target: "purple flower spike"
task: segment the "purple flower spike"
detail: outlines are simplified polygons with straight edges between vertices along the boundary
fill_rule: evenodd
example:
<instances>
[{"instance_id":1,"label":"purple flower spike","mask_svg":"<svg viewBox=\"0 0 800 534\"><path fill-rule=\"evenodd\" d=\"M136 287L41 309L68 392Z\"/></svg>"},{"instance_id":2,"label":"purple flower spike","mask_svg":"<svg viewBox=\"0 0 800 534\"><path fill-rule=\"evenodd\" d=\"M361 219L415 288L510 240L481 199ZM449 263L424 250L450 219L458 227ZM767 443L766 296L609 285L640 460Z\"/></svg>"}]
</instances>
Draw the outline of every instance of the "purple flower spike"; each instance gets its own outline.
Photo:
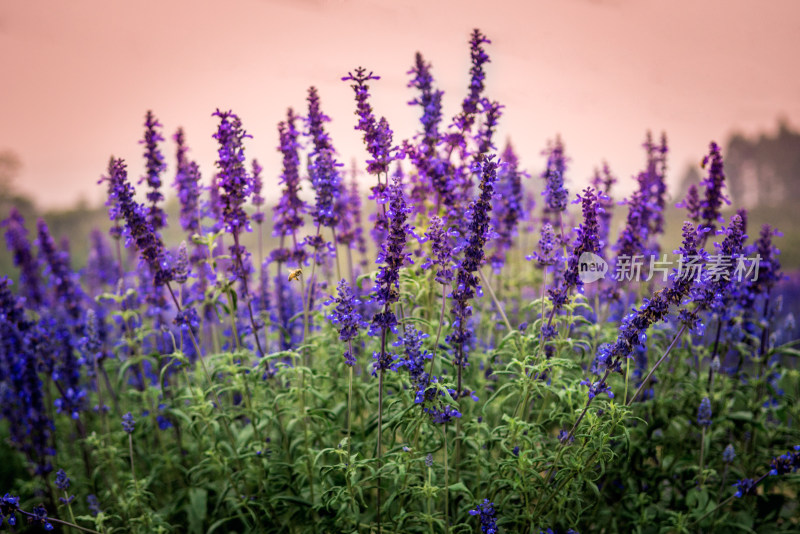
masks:
<instances>
[{"instance_id":1,"label":"purple flower spike","mask_svg":"<svg viewBox=\"0 0 800 534\"><path fill-rule=\"evenodd\" d=\"M8 250L12 253L14 265L20 269L20 285L29 307L37 308L44 303L44 296L39 265L32 252L24 219L18 210L12 206L8 218L1 223L6 228L5 235Z\"/></svg>"},{"instance_id":2,"label":"purple flower spike","mask_svg":"<svg viewBox=\"0 0 800 534\"><path fill-rule=\"evenodd\" d=\"M692 221L696 223L700 221L701 211L701 204L697 185L691 184L688 188L686 198L682 201L676 204L676 207L681 208L685 208L687 211L687 217Z\"/></svg>"},{"instance_id":3,"label":"purple flower spike","mask_svg":"<svg viewBox=\"0 0 800 534\"><path fill-rule=\"evenodd\" d=\"M370 335L379 335L383 329L395 330L397 322L392 306L399 300L399 272L401 267L411 262L410 255L405 250L407 238L411 230L410 226L406 223L409 211L406 202L402 184L399 176L395 175L387 190L388 200L387 216L389 223L388 234L382 246L376 262L382 263L375 281L376 288L373 298L381 307L381 311L374 315L370 328ZM378 368L389 368L391 360L378 362Z\"/></svg>"},{"instance_id":4,"label":"purple flower spike","mask_svg":"<svg viewBox=\"0 0 800 534\"><path fill-rule=\"evenodd\" d=\"M469 514L475 516L475 515L479 516L481 525L481 532L485 534L497 534L496 515L496 511L492 502L485 498L475 509L469 511Z\"/></svg>"},{"instance_id":5,"label":"purple flower spike","mask_svg":"<svg viewBox=\"0 0 800 534\"><path fill-rule=\"evenodd\" d=\"M460 131L465 132L469 131L474 123L475 115L479 110L479 106L481 102L481 96L485 87L484 83L485 77L484 65L490 61L490 59L484 48L484 44L489 44L492 42L476 28L473 30L470 41L471 66L470 73L471 77L467 95L462 102L462 111L455 119L455 124Z\"/></svg>"},{"instance_id":6,"label":"purple flower spike","mask_svg":"<svg viewBox=\"0 0 800 534\"><path fill-rule=\"evenodd\" d=\"M564 176L566 169L567 159L564 154L564 146L559 136L555 141L545 152L547 155L547 165L545 170L541 176L545 181L545 188L542 194L546 198L545 216L553 215L556 216L567 208L568 200L568 192L564 185ZM558 220L553 220L554 224L558 227L559 223Z\"/></svg>"},{"instance_id":7,"label":"purple flower spike","mask_svg":"<svg viewBox=\"0 0 800 534\"><path fill-rule=\"evenodd\" d=\"M491 234L490 219L498 164L493 154L484 158L478 167L481 173L480 196L470 204L467 213L469 220L467 241L459 247L463 252L463 258L459 263L453 290L450 296L453 302L451 309L453 317L453 331L446 337L447 341L458 348L453 364L460 368L468 365L465 350L472 335L466 324L472 314L470 302L480 291L479 279L475 274L485 259L484 245Z\"/></svg>"},{"instance_id":8,"label":"purple flower spike","mask_svg":"<svg viewBox=\"0 0 800 534\"><path fill-rule=\"evenodd\" d=\"M706 427L710 427L712 420L712 410L710 400L708 397L704 397L701 402L698 409L697 418L697 422L699 426Z\"/></svg>"},{"instance_id":9,"label":"purple flower spike","mask_svg":"<svg viewBox=\"0 0 800 534\"><path fill-rule=\"evenodd\" d=\"M719 146L713 140L710 144L710 153L703 158L702 167L708 167L708 176L701 183L705 188L705 198L700 202L701 210L701 216L704 226L709 227L713 231L717 222L721 221L720 209L723 203L730 204L729 199L724 195L723 190L725 183L725 176L723 166L723 161Z\"/></svg>"},{"instance_id":10,"label":"purple flower spike","mask_svg":"<svg viewBox=\"0 0 800 534\"><path fill-rule=\"evenodd\" d=\"M148 205L148 221L153 228L157 232L166 226L166 214L161 207L164 197L160 190L162 183L160 175L167 169L165 159L158 147L158 143L165 140L158 129L163 127L155 117L152 111L148 110L146 115L144 139L139 142L145 146L146 174L139 179L139 184L146 182L150 189L147 194Z\"/></svg>"},{"instance_id":11,"label":"purple flower spike","mask_svg":"<svg viewBox=\"0 0 800 534\"><path fill-rule=\"evenodd\" d=\"M303 216L307 209L306 203L299 198L299 193L301 189L300 180L299 132L295 125L298 118L290 107L287 112L286 120L279 123L278 127L280 143L278 149L282 153L283 171L280 177L280 182L283 186L281 197L277 205L273 208L274 216L273 236L285 238L293 236L304 223ZM272 256L273 261L283 258L295 257L298 265L303 262L303 248L299 247L291 254L288 249L273 251Z\"/></svg>"},{"instance_id":12,"label":"purple flower spike","mask_svg":"<svg viewBox=\"0 0 800 534\"><path fill-rule=\"evenodd\" d=\"M177 170L174 183L177 190L180 204L180 222L183 229L190 235L201 231L200 222L202 215L200 208L200 187L201 175L197 162L189 161L186 155L188 148L185 144L184 132L180 128L173 137L177 145L176 157L177 161Z\"/></svg>"},{"instance_id":13,"label":"purple flower spike","mask_svg":"<svg viewBox=\"0 0 800 534\"><path fill-rule=\"evenodd\" d=\"M367 82L380 79L371 72L367 73L363 67L358 67L355 71L342 78L343 81L354 81L351 86L354 90L357 105L356 114L360 118L354 129L363 131L363 141L371 157L367 162L367 171L372 174L387 174L390 163L396 158L393 153L396 149L392 147L392 131L389 127L388 122L384 117L376 119L369 101L369 86Z\"/></svg>"},{"instance_id":14,"label":"purple flower spike","mask_svg":"<svg viewBox=\"0 0 800 534\"><path fill-rule=\"evenodd\" d=\"M439 216L432 216L429 229L425 234L426 240L431 240L432 254L421 266L424 270L435 266L437 268L435 279L438 283L445 285L450 283L453 279L454 275L452 268L453 262L452 254L453 248L452 238L456 236L445 229L444 222Z\"/></svg>"},{"instance_id":15,"label":"purple flower spike","mask_svg":"<svg viewBox=\"0 0 800 534\"><path fill-rule=\"evenodd\" d=\"M261 195L263 184L261 174L263 168L256 159L253 159L251 163L252 187L252 203L256 208L256 213L254 213L252 217L253 221L260 225L264 220L264 214L261 207L264 205L264 199Z\"/></svg>"},{"instance_id":16,"label":"purple flower spike","mask_svg":"<svg viewBox=\"0 0 800 534\"><path fill-rule=\"evenodd\" d=\"M493 226L496 233L495 246L490 260L495 271L503 267L507 253L513 245L513 240L517 232L517 227L523 212L523 197L522 178L526 173L518 169L518 159L511 144L508 143L502 155L503 164L498 171L497 188L497 194L493 200Z\"/></svg>"},{"instance_id":17,"label":"purple flower spike","mask_svg":"<svg viewBox=\"0 0 800 534\"><path fill-rule=\"evenodd\" d=\"M241 121L238 116L230 111L222 112L218 109L212 115L221 119L217 131L213 136L219 143L218 153L216 182L220 191L219 201L221 209L221 221L227 231L231 233L239 233L242 229L250 231L247 215L243 208L245 200L252 190L252 181L246 169L243 140L250 136L243 130Z\"/></svg>"},{"instance_id":18,"label":"purple flower spike","mask_svg":"<svg viewBox=\"0 0 800 534\"><path fill-rule=\"evenodd\" d=\"M147 210L135 201L133 188L128 181L126 167L124 161L116 158L113 163L110 181L109 213L112 220L125 220L124 234L126 238L126 247L134 244L140 253L141 260L149 266L154 277L155 286L159 286L168 283L171 279L171 270L166 263L163 242L148 222L146 216Z\"/></svg>"},{"instance_id":19,"label":"purple flower spike","mask_svg":"<svg viewBox=\"0 0 800 534\"><path fill-rule=\"evenodd\" d=\"M326 302L326 304L335 303L336 305L333 311L328 317L334 325L336 325L339 332L339 339L344 342L348 343L348 347L344 354L346 364L352 366L356 364L356 360L351 351L351 341L358 336L359 330L368 326L358 311L359 305L359 300L353 293L348 283L344 279L339 282L337 289L337 297Z\"/></svg>"}]
</instances>

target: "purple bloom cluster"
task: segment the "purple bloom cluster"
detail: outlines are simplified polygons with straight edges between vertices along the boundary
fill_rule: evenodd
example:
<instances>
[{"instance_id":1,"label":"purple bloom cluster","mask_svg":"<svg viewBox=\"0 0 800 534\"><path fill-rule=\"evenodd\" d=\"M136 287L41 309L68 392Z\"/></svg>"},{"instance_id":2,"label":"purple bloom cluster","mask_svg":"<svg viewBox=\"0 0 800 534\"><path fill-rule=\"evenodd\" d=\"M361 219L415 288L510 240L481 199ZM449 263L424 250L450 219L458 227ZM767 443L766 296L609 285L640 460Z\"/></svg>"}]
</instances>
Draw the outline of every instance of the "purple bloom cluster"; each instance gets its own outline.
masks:
<instances>
[{"instance_id":1,"label":"purple bloom cluster","mask_svg":"<svg viewBox=\"0 0 800 534\"><path fill-rule=\"evenodd\" d=\"M380 79L371 72L367 73L363 67L355 68L355 74L351 73L341 79L345 81L353 81L352 87L354 91L357 104L355 113L360 118L354 129L363 131L363 141L372 159L367 160L367 171L372 174L387 174L390 162L394 160L392 141L392 131L389 127L388 122L384 117L376 119L369 101L369 86L367 82Z\"/></svg>"},{"instance_id":2,"label":"purple bloom cluster","mask_svg":"<svg viewBox=\"0 0 800 534\"><path fill-rule=\"evenodd\" d=\"M122 425L123 429L126 433L131 434L134 432L136 422L132 416L131 412L127 412L122 418Z\"/></svg>"},{"instance_id":3,"label":"purple bloom cluster","mask_svg":"<svg viewBox=\"0 0 800 534\"><path fill-rule=\"evenodd\" d=\"M724 462L728 464L732 463L736 456L734 448L732 444L728 444L723 451L722 458Z\"/></svg>"},{"instance_id":4,"label":"purple bloom cluster","mask_svg":"<svg viewBox=\"0 0 800 534\"><path fill-rule=\"evenodd\" d=\"M700 283L695 286L692 291L693 300L696 304L695 313L706 310L718 312L723 310L734 279L733 272L737 267L737 263L742 254L747 237L744 233L742 216L735 214L731 218L730 223L727 228L721 229L718 233L726 236L721 243L714 243L718 253L717 256L720 260L718 267L711 271L706 270Z\"/></svg>"},{"instance_id":5,"label":"purple bloom cluster","mask_svg":"<svg viewBox=\"0 0 800 534\"><path fill-rule=\"evenodd\" d=\"M310 179L315 192L315 205L312 210L312 216L318 227L335 227L337 223L337 212L335 208L336 200L340 197L342 188L339 167L343 166L335 160L336 153L331 143L330 138L324 128L324 123L330 120L321 110L319 96L315 87L310 87L308 98L307 135L311 137L313 147L308 160L308 170Z\"/></svg>"},{"instance_id":6,"label":"purple bloom cluster","mask_svg":"<svg viewBox=\"0 0 800 534\"><path fill-rule=\"evenodd\" d=\"M351 351L352 346L351 342L358 334L360 329L367 326L358 310L358 299L353 293L348 283L344 279L339 282L337 289L337 298L330 300L325 304L336 303L333 312L327 316L335 326L336 324L339 332L339 339L344 342L348 343L348 347L344 354L345 364L352 366L356 364L355 356Z\"/></svg>"},{"instance_id":7,"label":"purple bloom cluster","mask_svg":"<svg viewBox=\"0 0 800 534\"><path fill-rule=\"evenodd\" d=\"M135 201L133 188L128 181L126 167L124 161L120 159L116 159L113 164L110 178L109 215L112 221L125 220L125 226L123 234L126 238L126 247L135 244L140 254L141 260L148 265L153 275L153 279L156 286L164 285L172 279L172 273L165 260L164 247L161 239L147 220L145 208Z\"/></svg>"},{"instance_id":8,"label":"purple bloom cluster","mask_svg":"<svg viewBox=\"0 0 800 534\"><path fill-rule=\"evenodd\" d=\"M251 203L256 207L256 212L252 216L253 221L260 225L264 220L264 214L261 207L265 201L261 194L263 183L261 175L263 168L255 158L251 162L252 195Z\"/></svg>"},{"instance_id":9,"label":"purple bloom cluster","mask_svg":"<svg viewBox=\"0 0 800 534\"><path fill-rule=\"evenodd\" d=\"M646 332L649 326L662 320L667 316L670 306L678 306L688 294L695 282L691 276L685 276L677 269L672 270L669 286L656 292L651 299L646 299L640 307L624 317L617 340L613 343L601 345L593 366L593 371L597 374L602 374L602 378L596 382L585 380L581 383L588 386L590 399L603 392L611 393L605 380L610 372L622 372L622 359L629 356L636 345L643 345L646 340ZM681 256L681 266L689 265L699 257L703 257L699 249L700 243L706 232L698 231L690 222L685 222L682 229L683 240L682 247L677 251Z\"/></svg>"},{"instance_id":10,"label":"purple bloom cluster","mask_svg":"<svg viewBox=\"0 0 800 534\"><path fill-rule=\"evenodd\" d=\"M494 241L494 250L491 256L490 261L495 271L501 269L505 261L505 257L513 244L513 239L517 232L517 227L523 212L523 191L521 178L526 174L519 169L519 162L511 144L508 143L502 155L503 165L498 169L497 188L497 193L494 199L493 214L493 228L496 234Z\"/></svg>"},{"instance_id":11,"label":"purple bloom cluster","mask_svg":"<svg viewBox=\"0 0 800 534\"><path fill-rule=\"evenodd\" d=\"M664 219L663 212L666 202L667 187L666 182L666 158L668 151L666 135L662 133L660 145L653 142L651 133L648 131L644 145L647 157L647 163L646 170L639 175L640 186L642 190L647 192L649 211L649 236L651 240L650 246L654 248L658 246L654 237L664 232Z\"/></svg>"},{"instance_id":12,"label":"purple bloom cluster","mask_svg":"<svg viewBox=\"0 0 800 534\"><path fill-rule=\"evenodd\" d=\"M476 28L473 31L470 41L471 66L470 73L470 83L467 96L463 99L461 112L456 117L454 122L457 128L460 132L468 132L474 123L476 114L478 113L481 102L481 96L483 92L485 76L484 65L490 61L489 55L485 50L483 45L492 42Z\"/></svg>"},{"instance_id":13,"label":"purple bloom cluster","mask_svg":"<svg viewBox=\"0 0 800 534\"><path fill-rule=\"evenodd\" d=\"M297 118L292 109L288 108L286 120L279 123L278 127L280 143L278 149L282 155L282 172L279 180L283 187L281 197L277 205L273 208L274 214L273 235L284 239L295 235L298 229L304 224L303 215L307 209L306 203L299 198L299 193L301 189L300 180L299 132L295 125ZM303 259L302 249L295 250L291 255L286 247L272 252L272 260L284 262L292 255L296 256L298 265L302 263Z\"/></svg>"},{"instance_id":14,"label":"purple bloom cluster","mask_svg":"<svg viewBox=\"0 0 800 534\"><path fill-rule=\"evenodd\" d=\"M232 234L238 233L243 229L249 231L248 217L242 206L252 190L252 180L246 169L243 140L251 136L244 131L240 118L231 111L221 111L217 109L212 115L220 119L217 131L212 137L217 140L219 145L218 152L216 184L221 192L218 200L220 208L221 220L226 230Z\"/></svg>"},{"instance_id":15,"label":"purple bloom cluster","mask_svg":"<svg viewBox=\"0 0 800 534\"><path fill-rule=\"evenodd\" d=\"M442 118L442 99L443 91L434 88L430 62L426 63L422 55L418 52L415 57L415 64L408 73L414 76L407 86L419 90L419 95L409 102L409 105L419 105L422 109L421 121L422 131L418 136L418 141L416 145L407 144L404 149L417 169L418 175L412 186L411 198L417 210L422 212L429 193L434 190L440 199L448 198L452 200L452 188L448 187L446 170L448 166L438 155L438 146L442 140L439 128Z\"/></svg>"},{"instance_id":16,"label":"purple bloom cluster","mask_svg":"<svg viewBox=\"0 0 800 534\"><path fill-rule=\"evenodd\" d=\"M544 212L546 217L559 214L566 209L568 202L568 192L564 185L564 176L566 169L567 158L564 153L564 146L559 136L555 141L544 153L547 154L547 163L546 168L541 176L545 181L545 188L542 194L546 198L546 203ZM560 226L560 221L557 219L552 221L556 226Z\"/></svg>"},{"instance_id":17,"label":"purple bloom cluster","mask_svg":"<svg viewBox=\"0 0 800 534\"><path fill-rule=\"evenodd\" d=\"M399 300L399 271L402 266L411 261L409 254L405 252L407 237L411 229L406 222L409 210L406 204L403 188L400 179L395 176L388 189L388 196L389 200L387 214L389 225L388 235L383 244L377 258L376 263L382 263L375 282L376 287L373 299L381 306L381 310L374 315L370 327L370 335L376 335L387 330L396 331L397 319L392 309L393 304ZM390 367L391 361L387 354L383 359L377 362L377 369L385 369Z\"/></svg>"},{"instance_id":18,"label":"purple bloom cluster","mask_svg":"<svg viewBox=\"0 0 800 534\"><path fill-rule=\"evenodd\" d=\"M601 245L599 237L599 216L601 212L599 205L605 198L591 188L586 188L581 195L577 196L576 202L580 202L582 206L583 222L576 230L577 236L574 242L565 273L557 297L551 291L551 295L555 305L563 305L568 294L573 288L582 289L583 283L579 277L580 259L583 254L595 254L599 253Z\"/></svg>"},{"instance_id":19,"label":"purple bloom cluster","mask_svg":"<svg viewBox=\"0 0 800 534\"><path fill-rule=\"evenodd\" d=\"M687 217L695 223L699 223L701 215L701 210L702 208L699 195L699 191L697 185L691 184L688 188L686 196L684 200L676 204L676 207L687 209Z\"/></svg>"},{"instance_id":20,"label":"purple bloom cluster","mask_svg":"<svg viewBox=\"0 0 800 534\"><path fill-rule=\"evenodd\" d=\"M416 329L413 323L405 326L403 332L392 346L399 347L403 347L404 351L403 355L397 355L392 365L392 370L396 371L404 367L408 372L413 384L418 388L428 382L428 373L425 372L425 362L431 358L431 354L422 347L423 340L429 336L425 333Z\"/></svg>"},{"instance_id":21,"label":"purple bloom cluster","mask_svg":"<svg viewBox=\"0 0 800 534\"><path fill-rule=\"evenodd\" d=\"M31 512L27 512L19 507L19 497L6 493L0 500L0 526L5 520L13 530L17 523L16 513L19 513L28 519L28 523L35 523L40 525L47 531L55 530L53 526L48 520L46 509L43 505L37 505L32 508Z\"/></svg>"},{"instance_id":22,"label":"purple bloom cluster","mask_svg":"<svg viewBox=\"0 0 800 534\"><path fill-rule=\"evenodd\" d=\"M697 422L699 426L704 427L710 427L712 420L712 410L710 400L708 397L704 397L701 401L698 409L697 416Z\"/></svg>"},{"instance_id":23,"label":"purple bloom cluster","mask_svg":"<svg viewBox=\"0 0 800 534\"><path fill-rule=\"evenodd\" d=\"M66 251L57 249L46 222L40 218L37 222L37 241L40 253L44 261L45 272L56 299L55 303L66 311L70 325L80 332L82 328L81 322L83 313L81 307L84 302L85 296L79 283L77 274L71 269L69 255Z\"/></svg>"},{"instance_id":24,"label":"purple bloom cluster","mask_svg":"<svg viewBox=\"0 0 800 534\"><path fill-rule=\"evenodd\" d=\"M421 266L424 269L436 267L435 281L443 285L449 284L453 280L454 274L451 267L452 263L453 248L452 237L455 237L454 233L446 230L443 219L437 216L433 216L430 221L430 226L425 235L425 239L431 242L431 254Z\"/></svg>"},{"instance_id":25,"label":"purple bloom cluster","mask_svg":"<svg viewBox=\"0 0 800 534\"><path fill-rule=\"evenodd\" d=\"M44 302L45 298L40 273L40 267L32 252L24 219L16 208L12 206L8 218L2 222L2 226L6 227L5 235L7 246L12 255L14 265L19 269L21 289L26 299L26 304L33 309L40 307Z\"/></svg>"},{"instance_id":26,"label":"purple bloom cluster","mask_svg":"<svg viewBox=\"0 0 800 534\"><path fill-rule=\"evenodd\" d=\"M800 467L800 444L788 452L773 459L769 466L770 468L769 474L773 476L778 476L797 471Z\"/></svg>"},{"instance_id":27,"label":"purple bloom cluster","mask_svg":"<svg viewBox=\"0 0 800 534\"><path fill-rule=\"evenodd\" d=\"M457 349L453 362L455 366L462 368L468 366L466 348L472 334L466 324L472 314L471 300L480 290L479 279L475 274L480 267L485 257L484 246L491 233L490 222L494 185L497 179L497 164L493 155L485 157L477 166L481 173L480 196L470 204L466 214L469 220L467 238L454 252L463 252L463 257L459 263L453 290L450 296L452 302L451 313L453 317L452 330L446 340Z\"/></svg>"},{"instance_id":28,"label":"purple bloom cluster","mask_svg":"<svg viewBox=\"0 0 800 534\"><path fill-rule=\"evenodd\" d=\"M144 138L139 142L145 146L146 175L139 179L139 184L146 182L150 189L147 193L147 198L149 202L147 218L149 223L156 232L166 226L166 214L161 207L164 197L160 190L162 183L160 175L167 169L165 159L158 147L158 143L165 140L158 129L162 126L155 117L152 111L148 110L146 116Z\"/></svg>"},{"instance_id":29,"label":"purple bloom cluster","mask_svg":"<svg viewBox=\"0 0 800 534\"><path fill-rule=\"evenodd\" d=\"M54 429L45 406L45 396L39 374L39 354L48 348L43 343L42 330L26 318L22 303L11 291L11 282L8 278L0 277L0 416L8 422L10 441L25 453L38 474L47 474L52 468L47 458L55 454L50 445L50 436ZM25 406L24 410L17 409L19 405Z\"/></svg>"},{"instance_id":30,"label":"purple bloom cluster","mask_svg":"<svg viewBox=\"0 0 800 534\"><path fill-rule=\"evenodd\" d=\"M708 175L701 183L705 188L705 195L703 199L700 203L700 216L704 226L711 228L713 232L716 225L715 223L721 220L720 211L723 203L730 204L730 202L723 192L725 184L725 177L723 165L723 159L718 145L713 140L710 144L709 154L703 158L702 165L704 168L708 165Z\"/></svg>"},{"instance_id":31,"label":"purple bloom cluster","mask_svg":"<svg viewBox=\"0 0 800 534\"><path fill-rule=\"evenodd\" d=\"M602 171L596 170L591 182L592 186L598 191L599 223L600 255L602 256L605 249L609 243L609 239L614 203L610 196L612 186L618 181L612 173L608 164L604 162Z\"/></svg>"},{"instance_id":32,"label":"purple bloom cluster","mask_svg":"<svg viewBox=\"0 0 800 534\"><path fill-rule=\"evenodd\" d=\"M540 232L539 251L535 251L530 255L526 256L527 261L531 261L535 260L540 267L552 265L557 262L559 258L558 251L559 240L555 233L553 226L549 222L545 222L541 227Z\"/></svg>"},{"instance_id":33,"label":"purple bloom cluster","mask_svg":"<svg viewBox=\"0 0 800 534\"><path fill-rule=\"evenodd\" d=\"M497 532L496 517L496 511L492 502L485 498L476 508L469 511L469 514L474 516L478 515L480 520L481 528L481 532L488 534L494 534Z\"/></svg>"}]
</instances>

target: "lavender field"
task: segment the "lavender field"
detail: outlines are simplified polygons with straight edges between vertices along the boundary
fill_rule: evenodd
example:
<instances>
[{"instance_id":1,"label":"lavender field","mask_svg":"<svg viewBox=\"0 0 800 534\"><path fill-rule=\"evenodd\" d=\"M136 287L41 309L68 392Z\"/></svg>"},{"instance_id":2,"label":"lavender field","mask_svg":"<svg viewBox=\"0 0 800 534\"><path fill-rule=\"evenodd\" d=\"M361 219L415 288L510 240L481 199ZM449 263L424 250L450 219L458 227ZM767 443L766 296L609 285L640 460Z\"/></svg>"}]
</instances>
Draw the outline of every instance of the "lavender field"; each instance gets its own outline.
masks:
<instances>
[{"instance_id":1,"label":"lavender field","mask_svg":"<svg viewBox=\"0 0 800 534\"><path fill-rule=\"evenodd\" d=\"M777 243L781 228L750 224L748 211L730 202L722 147L710 139L698 168L702 178L674 202L666 190L670 145L666 135L642 132L641 171L631 178L616 175L612 166L599 160L590 187L573 188L568 141L555 133L543 150L544 168L525 170L513 141L496 134L507 108L487 90L486 72L494 44L477 28L468 37L469 66L454 116L446 116L434 66L417 52L405 79L414 99L396 106L420 119L416 136L400 140L373 97L400 74L336 64L354 97L352 123L363 140L363 152L352 163L336 149L322 91L309 86L304 109L288 109L272 141L281 155L281 169L264 169L249 150L248 118L226 108L214 111L215 167L202 168L191 148L193 132L162 127L157 110L145 111L141 146L146 172L135 177L131 163L112 155L96 178L107 199L103 226L59 243L45 220L26 219L17 205L1 224L13 273L0 279L0 529L12 532L168 533L331 532L374 533L603 533L800 532L800 427L796 282L783 271Z\"/></svg>"}]
</instances>

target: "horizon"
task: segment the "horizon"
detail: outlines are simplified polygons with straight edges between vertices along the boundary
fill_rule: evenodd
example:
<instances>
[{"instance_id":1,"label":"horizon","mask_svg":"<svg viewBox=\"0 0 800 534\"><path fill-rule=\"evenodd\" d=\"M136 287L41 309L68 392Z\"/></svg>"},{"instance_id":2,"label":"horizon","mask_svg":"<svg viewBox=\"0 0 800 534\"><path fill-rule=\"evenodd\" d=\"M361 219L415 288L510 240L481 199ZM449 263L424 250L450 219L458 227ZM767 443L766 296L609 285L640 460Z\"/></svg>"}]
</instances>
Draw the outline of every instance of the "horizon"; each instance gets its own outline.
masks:
<instances>
[{"instance_id":1,"label":"horizon","mask_svg":"<svg viewBox=\"0 0 800 534\"><path fill-rule=\"evenodd\" d=\"M572 191L578 190L605 159L620 182L620 197L632 190L631 179L645 163L641 146L647 131L669 137L668 184L674 193L688 165L697 165L713 139L724 146L731 133L771 134L782 120L794 129L800 125L800 76L787 69L800 42L800 4L787 1L760 5L744 2L671 3L573 0L557 4L511 2L488 12L477 2L444 1L444 9L432 14L422 2L389 5L363 0L328 2L311 0L297 3L247 0L221 11L209 2L160 4L108 5L98 0L85 0L68 5L14 4L0 10L0 44L14 53L5 59L9 82L0 129L0 149L15 152L23 163L13 189L32 198L41 209L67 208L82 199L92 207L103 200L104 190L96 184L111 154L127 160L132 178L143 174L140 140L145 112L151 108L164 127L162 149L169 162L164 184L170 184L174 170L174 145L170 138L179 125L185 128L191 157L199 162L205 181L213 172L215 123L210 114L218 107L236 112L253 138L247 142L247 158L257 157L265 169L266 188L280 173L276 125L289 105L303 115L307 86L318 86L324 111L333 119L328 128L342 161L362 163L367 156L355 127L353 91L340 78L360 64L382 77L371 85L372 103L377 115L387 115L398 142L417 133L419 112L406 104L414 95L405 85L416 50L432 63L436 83L444 92L444 122L449 121L466 91L469 78L469 35L475 24L490 38L486 94L505 106L496 138L498 152L509 137L531 176L541 173L547 141L560 134L571 162L566 178Z\"/></svg>"}]
</instances>

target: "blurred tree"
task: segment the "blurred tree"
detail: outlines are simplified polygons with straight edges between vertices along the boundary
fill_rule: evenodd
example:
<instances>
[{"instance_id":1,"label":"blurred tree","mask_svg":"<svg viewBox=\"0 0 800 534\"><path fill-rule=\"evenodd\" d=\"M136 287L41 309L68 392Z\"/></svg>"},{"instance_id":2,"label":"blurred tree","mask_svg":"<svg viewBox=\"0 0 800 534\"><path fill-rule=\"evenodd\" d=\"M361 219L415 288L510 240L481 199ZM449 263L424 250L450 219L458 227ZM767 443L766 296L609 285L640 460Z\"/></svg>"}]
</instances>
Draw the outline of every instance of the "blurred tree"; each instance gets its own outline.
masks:
<instances>
[{"instance_id":1,"label":"blurred tree","mask_svg":"<svg viewBox=\"0 0 800 534\"><path fill-rule=\"evenodd\" d=\"M740 133L731 134L723 154L729 195L733 204L738 207L753 208L759 206L775 207L781 205L793 205L798 202L792 193L800 186L800 133L791 129L786 120L780 119L775 135L763 133L754 137L748 137ZM680 190L684 193L689 184L696 181L696 177L686 173Z\"/></svg>"}]
</instances>

